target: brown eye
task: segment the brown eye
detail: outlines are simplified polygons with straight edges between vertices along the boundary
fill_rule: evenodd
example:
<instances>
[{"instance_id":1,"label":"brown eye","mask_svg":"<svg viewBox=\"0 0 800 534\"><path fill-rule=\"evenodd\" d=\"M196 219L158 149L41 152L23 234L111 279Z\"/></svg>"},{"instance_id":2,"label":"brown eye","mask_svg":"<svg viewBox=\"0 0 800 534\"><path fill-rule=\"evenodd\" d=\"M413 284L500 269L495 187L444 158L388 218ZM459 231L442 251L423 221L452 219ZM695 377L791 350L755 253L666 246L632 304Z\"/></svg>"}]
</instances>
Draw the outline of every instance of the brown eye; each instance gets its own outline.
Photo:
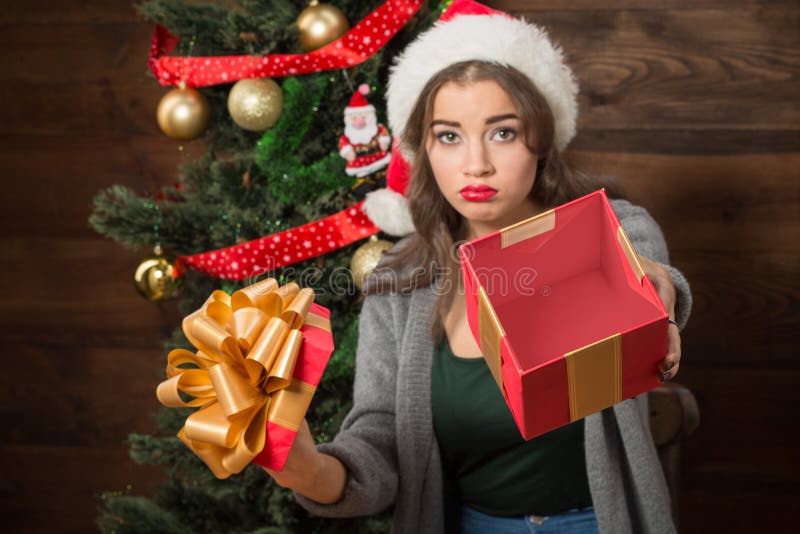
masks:
<instances>
[{"instance_id":1,"label":"brown eye","mask_svg":"<svg viewBox=\"0 0 800 534\"><path fill-rule=\"evenodd\" d=\"M435 134L436 138L440 141L445 144L452 144L456 143L458 139L458 135L454 132L450 131L445 131Z\"/></svg>"},{"instance_id":2,"label":"brown eye","mask_svg":"<svg viewBox=\"0 0 800 534\"><path fill-rule=\"evenodd\" d=\"M501 128L496 130L493 137L500 141L508 141L512 140L516 138L516 130L512 128Z\"/></svg>"}]
</instances>

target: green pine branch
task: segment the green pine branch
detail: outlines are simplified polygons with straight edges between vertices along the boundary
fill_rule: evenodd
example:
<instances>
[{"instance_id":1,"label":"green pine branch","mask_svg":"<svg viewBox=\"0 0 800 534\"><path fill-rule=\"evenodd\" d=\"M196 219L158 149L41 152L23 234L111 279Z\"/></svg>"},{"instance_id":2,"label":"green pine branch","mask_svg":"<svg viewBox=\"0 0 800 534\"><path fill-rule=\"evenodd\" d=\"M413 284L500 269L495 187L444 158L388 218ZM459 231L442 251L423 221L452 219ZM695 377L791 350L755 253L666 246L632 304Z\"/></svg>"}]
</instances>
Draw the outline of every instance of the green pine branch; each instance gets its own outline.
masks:
<instances>
[{"instance_id":1,"label":"green pine branch","mask_svg":"<svg viewBox=\"0 0 800 534\"><path fill-rule=\"evenodd\" d=\"M256 162L267 178L272 195L284 203L296 205L306 203L321 193L326 193L334 189L351 185L353 180L345 174L343 161L337 152L330 152L320 159L308 165L303 165L298 152L304 139L308 134L314 115L319 109L323 98L330 83L326 75L309 75L300 79L293 77L287 78L282 85L284 96L284 110L277 124L266 132L255 148Z\"/></svg>"},{"instance_id":2,"label":"green pine branch","mask_svg":"<svg viewBox=\"0 0 800 534\"><path fill-rule=\"evenodd\" d=\"M188 526L183 524L168 511L161 507L152 500L142 497L126 495L118 495L112 492L107 492L100 496L105 506L97 520L98 527L101 532L117 534L139 534L145 532L155 534L192 534L192 530Z\"/></svg>"}]
</instances>

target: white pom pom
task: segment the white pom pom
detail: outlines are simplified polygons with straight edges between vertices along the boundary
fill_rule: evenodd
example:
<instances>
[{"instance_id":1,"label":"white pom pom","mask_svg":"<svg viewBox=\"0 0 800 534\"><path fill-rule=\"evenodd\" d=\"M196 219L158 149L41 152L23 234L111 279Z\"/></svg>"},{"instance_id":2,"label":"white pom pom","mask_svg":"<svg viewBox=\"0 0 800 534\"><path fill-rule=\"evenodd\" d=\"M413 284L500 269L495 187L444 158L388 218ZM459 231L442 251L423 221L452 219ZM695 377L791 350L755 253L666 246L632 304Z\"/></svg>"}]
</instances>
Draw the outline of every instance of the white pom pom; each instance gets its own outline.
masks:
<instances>
[{"instance_id":1,"label":"white pom pom","mask_svg":"<svg viewBox=\"0 0 800 534\"><path fill-rule=\"evenodd\" d=\"M405 197L393 190L386 188L367 193L362 209L373 222L386 233L396 236L403 236L413 233L415 230Z\"/></svg>"}]
</instances>

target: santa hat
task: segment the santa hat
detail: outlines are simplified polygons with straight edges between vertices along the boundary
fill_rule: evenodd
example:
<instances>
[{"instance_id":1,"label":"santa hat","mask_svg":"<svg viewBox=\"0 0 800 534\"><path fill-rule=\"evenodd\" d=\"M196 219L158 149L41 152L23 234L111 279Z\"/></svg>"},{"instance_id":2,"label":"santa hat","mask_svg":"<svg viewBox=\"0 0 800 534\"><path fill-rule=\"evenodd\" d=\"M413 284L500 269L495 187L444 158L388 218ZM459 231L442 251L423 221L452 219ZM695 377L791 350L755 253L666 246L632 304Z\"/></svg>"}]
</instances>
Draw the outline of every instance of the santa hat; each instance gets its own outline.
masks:
<instances>
[{"instance_id":1,"label":"santa hat","mask_svg":"<svg viewBox=\"0 0 800 534\"><path fill-rule=\"evenodd\" d=\"M562 49L552 42L544 30L533 24L488 7L472 0L455 0L433 27L417 37L396 60L392 68L387 90L387 108L389 124L396 140L404 137L407 121L418 96L431 77L451 64L472 60L483 60L514 67L529 78L546 100L553 114L555 127L554 144L558 151L564 150L575 134L578 108L577 101L578 86L571 69L565 64ZM387 175L387 188L368 193L363 208L370 219L386 233L399 236L415 232L404 194L408 183L409 162L413 162L415 155L408 147L396 143Z\"/></svg>"},{"instance_id":2,"label":"santa hat","mask_svg":"<svg viewBox=\"0 0 800 534\"><path fill-rule=\"evenodd\" d=\"M365 97L369 93L370 89L367 84L361 84L352 96L347 107L345 108L344 115L357 114L371 112L375 113L375 108L369 103Z\"/></svg>"}]
</instances>

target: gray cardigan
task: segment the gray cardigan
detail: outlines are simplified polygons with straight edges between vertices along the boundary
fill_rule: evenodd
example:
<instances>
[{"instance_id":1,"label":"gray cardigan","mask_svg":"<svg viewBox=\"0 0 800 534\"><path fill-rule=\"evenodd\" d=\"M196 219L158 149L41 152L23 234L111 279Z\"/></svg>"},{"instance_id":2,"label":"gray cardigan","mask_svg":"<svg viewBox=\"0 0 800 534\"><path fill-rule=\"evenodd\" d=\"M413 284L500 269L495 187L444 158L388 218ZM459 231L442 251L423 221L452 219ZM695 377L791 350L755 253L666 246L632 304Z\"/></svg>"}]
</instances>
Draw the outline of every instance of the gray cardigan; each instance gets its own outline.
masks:
<instances>
[{"instance_id":1,"label":"gray cardigan","mask_svg":"<svg viewBox=\"0 0 800 534\"><path fill-rule=\"evenodd\" d=\"M348 476L343 496L336 504L324 505L295 494L299 503L313 514L328 517L345 517L377 513L394 504L392 532L405 534L440 533L444 531L444 506L442 465L433 429L431 402L431 370L434 348L430 333L430 320L437 295L432 288L421 288L408 295L396 294L370 295L365 299L360 318L353 405L333 442L319 445L318 450L339 458L347 468ZM674 533L668 491L649 429L646 395L640 395L585 418L585 450L590 489L601 533ZM666 245L658 225L644 209L623 200L614 200L612 205L638 253L666 265L670 262ZM687 282L679 270L669 267L677 292L676 319L682 329L691 310L691 296Z\"/></svg>"}]
</instances>

